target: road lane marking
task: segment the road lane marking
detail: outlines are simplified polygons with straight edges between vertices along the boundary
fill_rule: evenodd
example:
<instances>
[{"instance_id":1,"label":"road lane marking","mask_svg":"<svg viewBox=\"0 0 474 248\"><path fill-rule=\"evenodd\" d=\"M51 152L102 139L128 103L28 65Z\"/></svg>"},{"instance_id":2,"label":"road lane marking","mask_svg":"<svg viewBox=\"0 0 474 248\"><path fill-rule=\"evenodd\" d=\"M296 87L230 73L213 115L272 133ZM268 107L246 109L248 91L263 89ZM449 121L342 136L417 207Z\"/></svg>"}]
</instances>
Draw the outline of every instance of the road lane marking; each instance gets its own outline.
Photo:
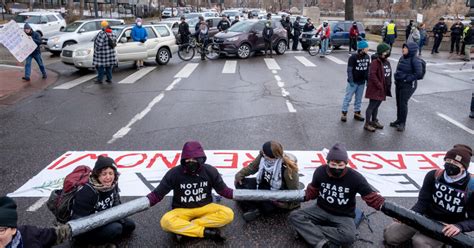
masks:
<instances>
[{"instance_id":1,"label":"road lane marking","mask_svg":"<svg viewBox=\"0 0 474 248\"><path fill-rule=\"evenodd\" d=\"M469 134L474 135L474 130L471 129L467 127L455 120L444 114L437 112L437 115L441 117L455 125L469 133Z\"/></svg>"},{"instance_id":2,"label":"road lane marking","mask_svg":"<svg viewBox=\"0 0 474 248\"><path fill-rule=\"evenodd\" d=\"M306 53L306 51L287 51L284 53L289 54L295 54Z\"/></svg>"},{"instance_id":3,"label":"road lane marking","mask_svg":"<svg viewBox=\"0 0 474 248\"><path fill-rule=\"evenodd\" d=\"M289 112L294 113L298 112L296 110L290 101L287 99L286 102L287 107L289 111Z\"/></svg>"},{"instance_id":4,"label":"road lane marking","mask_svg":"<svg viewBox=\"0 0 474 248\"><path fill-rule=\"evenodd\" d=\"M276 75L274 76L277 81L281 81L281 77L278 75Z\"/></svg>"},{"instance_id":5,"label":"road lane marking","mask_svg":"<svg viewBox=\"0 0 474 248\"><path fill-rule=\"evenodd\" d=\"M280 88L283 88L285 85L285 83L281 81L278 81L277 83Z\"/></svg>"},{"instance_id":6,"label":"road lane marking","mask_svg":"<svg viewBox=\"0 0 474 248\"><path fill-rule=\"evenodd\" d=\"M431 62L427 63L427 66L435 66L452 65L465 65L463 64L470 65L474 65L473 63L465 62L452 62L440 63L436 63Z\"/></svg>"},{"instance_id":7,"label":"road lane marking","mask_svg":"<svg viewBox=\"0 0 474 248\"><path fill-rule=\"evenodd\" d=\"M325 57L336 63L342 65L346 65L347 63L333 56L328 55Z\"/></svg>"},{"instance_id":8,"label":"road lane marking","mask_svg":"<svg viewBox=\"0 0 474 248\"><path fill-rule=\"evenodd\" d=\"M165 90L165 91L169 91L173 89L175 85L181 81L181 78L176 78Z\"/></svg>"},{"instance_id":9,"label":"road lane marking","mask_svg":"<svg viewBox=\"0 0 474 248\"><path fill-rule=\"evenodd\" d=\"M317 66L306 58L302 56L295 56L296 59L301 63L307 67L315 67Z\"/></svg>"},{"instance_id":10,"label":"road lane marking","mask_svg":"<svg viewBox=\"0 0 474 248\"><path fill-rule=\"evenodd\" d=\"M457 69L458 70L442 70L446 73L470 73L474 72L474 69L465 69L461 70Z\"/></svg>"},{"instance_id":11,"label":"road lane marking","mask_svg":"<svg viewBox=\"0 0 474 248\"><path fill-rule=\"evenodd\" d=\"M197 67L200 64L196 63L189 63L181 69L174 77L175 78L188 78Z\"/></svg>"},{"instance_id":12,"label":"road lane marking","mask_svg":"<svg viewBox=\"0 0 474 248\"><path fill-rule=\"evenodd\" d=\"M272 70L273 75L274 74L277 74L277 71L276 70Z\"/></svg>"},{"instance_id":13,"label":"road lane marking","mask_svg":"<svg viewBox=\"0 0 474 248\"><path fill-rule=\"evenodd\" d=\"M136 82L142 78L155 69L157 68L153 66L151 67L146 67L139 70L133 73L122 80L117 83L119 84L132 84Z\"/></svg>"},{"instance_id":14,"label":"road lane marking","mask_svg":"<svg viewBox=\"0 0 474 248\"><path fill-rule=\"evenodd\" d=\"M89 74L91 75L86 75L76 79L60 85L53 88L54 89L70 89L76 86L93 79L94 78L98 77L97 76L96 74Z\"/></svg>"},{"instance_id":15,"label":"road lane marking","mask_svg":"<svg viewBox=\"0 0 474 248\"><path fill-rule=\"evenodd\" d=\"M275 59L271 58L264 58L264 60L269 70L281 70L280 66L277 63Z\"/></svg>"},{"instance_id":16,"label":"road lane marking","mask_svg":"<svg viewBox=\"0 0 474 248\"><path fill-rule=\"evenodd\" d=\"M290 94L286 89L282 87L281 90L282 96L285 97L289 96Z\"/></svg>"},{"instance_id":17,"label":"road lane marking","mask_svg":"<svg viewBox=\"0 0 474 248\"><path fill-rule=\"evenodd\" d=\"M413 98L409 98L412 100L417 103L421 102L420 101L412 97Z\"/></svg>"},{"instance_id":18,"label":"road lane marking","mask_svg":"<svg viewBox=\"0 0 474 248\"><path fill-rule=\"evenodd\" d=\"M0 67L12 68L19 69L24 69L24 67L22 66L16 66L4 64L0 64Z\"/></svg>"},{"instance_id":19,"label":"road lane marking","mask_svg":"<svg viewBox=\"0 0 474 248\"><path fill-rule=\"evenodd\" d=\"M225 74L232 74L236 72L237 62L238 61L226 61L224 66L222 70L222 73Z\"/></svg>"},{"instance_id":20,"label":"road lane marking","mask_svg":"<svg viewBox=\"0 0 474 248\"><path fill-rule=\"evenodd\" d=\"M49 198L47 197L43 197L38 200L25 211L32 212L34 212L38 210L43 205L47 202Z\"/></svg>"}]
</instances>

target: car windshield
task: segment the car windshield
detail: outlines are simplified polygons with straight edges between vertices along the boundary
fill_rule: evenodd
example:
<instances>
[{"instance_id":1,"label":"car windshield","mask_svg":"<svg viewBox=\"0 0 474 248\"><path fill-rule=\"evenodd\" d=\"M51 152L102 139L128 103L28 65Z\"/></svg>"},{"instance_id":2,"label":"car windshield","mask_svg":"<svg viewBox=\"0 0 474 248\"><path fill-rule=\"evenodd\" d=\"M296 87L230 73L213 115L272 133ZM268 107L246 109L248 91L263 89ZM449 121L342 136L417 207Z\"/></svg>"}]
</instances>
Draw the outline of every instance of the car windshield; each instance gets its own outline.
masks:
<instances>
[{"instance_id":1,"label":"car windshield","mask_svg":"<svg viewBox=\"0 0 474 248\"><path fill-rule=\"evenodd\" d=\"M186 14L184 15L186 19L197 18L202 14L198 13L188 13L190 14Z\"/></svg>"},{"instance_id":2,"label":"car windshield","mask_svg":"<svg viewBox=\"0 0 474 248\"><path fill-rule=\"evenodd\" d=\"M75 32L79 27L80 26L84 23L82 22L74 22L70 24L66 26L67 27L63 29L62 32Z\"/></svg>"},{"instance_id":3,"label":"car windshield","mask_svg":"<svg viewBox=\"0 0 474 248\"><path fill-rule=\"evenodd\" d=\"M197 18L193 18L195 19L191 19L188 21L187 22L190 27L194 27L199 21L199 19Z\"/></svg>"},{"instance_id":4,"label":"car windshield","mask_svg":"<svg viewBox=\"0 0 474 248\"><path fill-rule=\"evenodd\" d=\"M240 33L249 32L255 23L256 22L242 21L244 22L239 22L235 24L228 29L229 32L238 32Z\"/></svg>"},{"instance_id":5,"label":"car windshield","mask_svg":"<svg viewBox=\"0 0 474 248\"><path fill-rule=\"evenodd\" d=\"M124 28L112 28L112 31L117 38L121 33L123 29Z\"/></svg>"},{"instance_id":6,"label":"car windshield","mask_svg":"<svg viewBox=\"0 0 474 248\"><path fill-rule=\"evenodd\" d=\"M32 24L39 24L40 22L40 16L34 16L22 15L18 15L13 19L18 23L27 23L25 22Z\"/></svg>"},{"instance_id":7,"label":"car windshield","mask_svg":"<svg viewBox=\"0 0 474 248\"><path fill-rule=\"evenodd\" d=\"M239 12L237 11L225 11L222 13L228 16L238 16L239 14Z\"/></svg>"}]
</instances>

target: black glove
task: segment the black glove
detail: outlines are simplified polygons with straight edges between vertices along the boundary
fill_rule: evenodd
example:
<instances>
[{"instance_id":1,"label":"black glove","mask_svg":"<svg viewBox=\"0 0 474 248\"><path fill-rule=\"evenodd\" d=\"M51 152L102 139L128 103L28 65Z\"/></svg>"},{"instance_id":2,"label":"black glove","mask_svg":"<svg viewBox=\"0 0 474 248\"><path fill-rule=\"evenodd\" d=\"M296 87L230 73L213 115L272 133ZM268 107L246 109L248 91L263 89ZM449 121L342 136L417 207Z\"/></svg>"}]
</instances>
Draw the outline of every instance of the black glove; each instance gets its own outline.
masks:
<instances>
[{"instance_id":1,"label":"black glove","mask_svg":"<svg viewBox=\"0 0 474 248\"><path fill-rule=\"evenodd\" d=\"M139 41L142 43L145 43L146 40L143 39Z\"/></svg>"}]
</instances>

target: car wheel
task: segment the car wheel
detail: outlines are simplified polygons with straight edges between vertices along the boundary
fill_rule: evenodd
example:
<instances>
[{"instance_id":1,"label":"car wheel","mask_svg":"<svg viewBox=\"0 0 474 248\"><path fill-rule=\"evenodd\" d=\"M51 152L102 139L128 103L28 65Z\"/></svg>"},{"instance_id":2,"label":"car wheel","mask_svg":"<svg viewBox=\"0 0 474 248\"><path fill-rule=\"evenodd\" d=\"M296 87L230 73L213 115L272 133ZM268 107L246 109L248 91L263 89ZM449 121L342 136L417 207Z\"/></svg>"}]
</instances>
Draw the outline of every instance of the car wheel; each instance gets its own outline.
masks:
<instances>
[{"instance_id":1,"label":"car wheel","mask_svg":"<svg viewBox=\"0 0 474 248\"><path fill-rule=\"evenodd\" d=\"M302 44L302 49L304 50L308 50L308 47L310 47L306 44Z\"/></svg>"},{"instance_id":2,"label":"car wheel","mask_svg":"<svg viewBox=\"0 0 474 248\"><path fill-rule=\"evenodd\" d=\"M277 44L276 50L277 54L281 55L284 54L287 48L286 42L284 40L280 40Z\"/></svg>"},{"instance_id":3,"label":"car wheel","mask_svg":"<svg viewBox=\"0 0 474 248\"><path fill-rule=\"evenodd\" d=\"M160 65L166 65L169 61L171 57L171 53L170 52L167 48L163 47L158 50L156 57L156 62Z\"/></svg>"},{"instance_id":4,"label":"car wheel","mask_svg":"<svg viewBox=\"0 0 474 248\"><path fill-rule=\"evenodd\" d=\"M64 43L62 48L64 48L68 46L76 44L76 42L72 41L68 41Z\"/></svg>"},{"instance_id":5,"label":"car wheel","mask_svg":"<svg viewBox=\"0 0 474 248\"><path fill-rule=\"evenodd\" d=\"M238 57L242 59L246 59L250 56L251 50L250 45L246 43L244 43L238 47L237 53Z\"/></svg>"}]
</instances>

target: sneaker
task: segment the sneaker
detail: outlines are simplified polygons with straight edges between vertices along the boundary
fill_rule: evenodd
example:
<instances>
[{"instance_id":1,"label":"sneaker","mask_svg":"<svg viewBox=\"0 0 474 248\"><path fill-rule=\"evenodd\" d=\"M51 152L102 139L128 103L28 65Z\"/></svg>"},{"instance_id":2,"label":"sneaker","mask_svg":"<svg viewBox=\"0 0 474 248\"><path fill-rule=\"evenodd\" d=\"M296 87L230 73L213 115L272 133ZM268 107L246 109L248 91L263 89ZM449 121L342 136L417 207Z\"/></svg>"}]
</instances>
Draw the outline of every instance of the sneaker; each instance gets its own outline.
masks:
<instances>
[{"instance_id":1,"label":"sneaker","mask_svg":"<svg viewBox=\"0 0 474 248\"><path fill-rule=\"evenodd\" d=\"M42 76L42 79L47 79L47 75L46 74Z\"/></svg>"},{"instance_id":2,"label":"sneaker","mask_svg":"<svg viewBox=\"0 0 474 248\"><path fill-rule=\"evenodd\" d=\"M347 120L347 112L345 112L343 111L341 115L341 120L342 122L346 122Z\"/></svg>"},{"instance_id":3,"label":"sneaker","mask_svg":"<svg viewBox=\"0 0 474 248\"><path fill-rule=\"evenodd\" d=\"M360 111L358 111L354 113L354 119L360 121L365 121L365 118L362 116Z\"/></svg>"},{"instance_id":4,"label":"sneaker","mask_svg":"<svg viewBox=\"0 0 474 248\"><path fill-rule=\"evenodd\" d=\"M372 124L367 123L364 125L364 129L371 132L375 132L376 130L376 128L371 125Z\"/></svg>"},{"instance_id":5,"label":"sneaker","mask_svg":"<svg viewBox=\"0 0 474 248\"><path fill-rule=\"evenodd\" d=\"M471 111L470 115L469 116L470 118L474 118L474 111Z\"/></svg>"},{"instance_id":6,"label":"sneaker","mask_svg":"<svg viewBox=\"0 0 474 248\"><path fill-rule=\"evenodd\" d=\"M374 121L371 123L371 127L372 126L377 129L383 129L384 127L384 126L380 124L378 120Z\"/></svg>"},{"instance_id":7,"label":"sneaker","mask_svg":"<svg viewBox=\"0 0 474 248\"><path fill-rule=\"evenodd\" d=\"M30 78L22 77L22 80L29 82L30 80Z\"/></svg>"},{"instance_id":8,"label":"sneaker","mask_svg":"<svg viewBox=\"0 0 474 248\"><path fill-rule=\"evenodd\" d=\"M400 125L399 123L396 130L399 132L401 132L405 131L405 124L404 123L400 123Z\"/></svg>"},{"instance_id":9,"label":"sneaker","mask_svg":"<svg viewBox=\"0 0 474 248\"><path fill-rule=\"evenodd\" d=\"M247 212L246 212L242 215L244 220L247 222L250 222L258 218L261 214L259 209L253 209L255 210L251 210Z\"/></svg>"}]
</instances>

